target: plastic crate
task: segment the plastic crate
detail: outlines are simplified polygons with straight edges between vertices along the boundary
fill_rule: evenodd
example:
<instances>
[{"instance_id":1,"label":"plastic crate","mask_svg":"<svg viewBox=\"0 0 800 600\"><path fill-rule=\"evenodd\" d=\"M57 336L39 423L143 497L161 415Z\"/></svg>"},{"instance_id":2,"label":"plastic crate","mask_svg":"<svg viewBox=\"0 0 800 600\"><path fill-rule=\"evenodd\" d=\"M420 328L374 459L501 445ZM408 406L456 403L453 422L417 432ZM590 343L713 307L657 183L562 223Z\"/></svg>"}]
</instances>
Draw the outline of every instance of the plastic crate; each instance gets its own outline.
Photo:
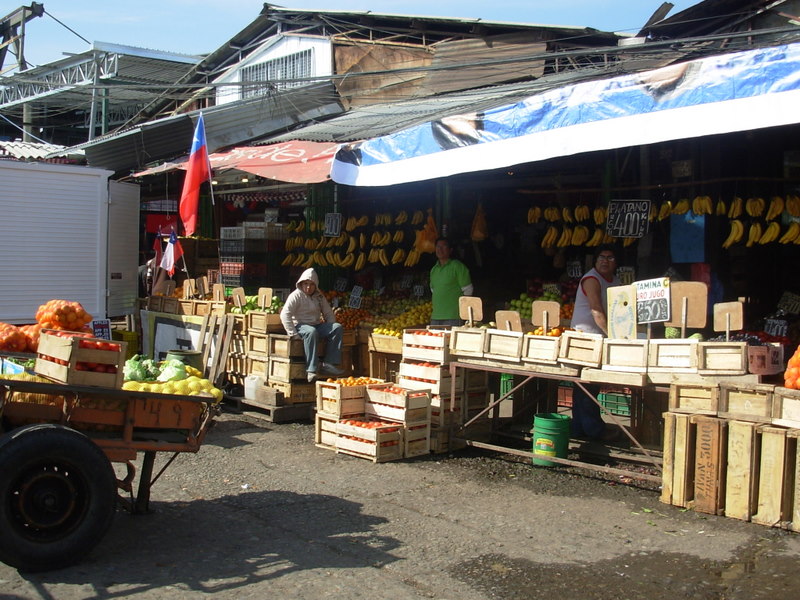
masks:
<instances>
[{"instance_id":1,"label":"plastic crate","mask_svg":"<svg viewBox=\"0 0 800 600\"><path fill-rule=\"evenodd\" d=\"M242 262L220 262L220 273L223 277L227 276L234 275L238 277L244 274L245 270L245 264Z\"/></svg>"},{"instance_id":2,"label":"plastic crate","mask_svg":"<svg viewBox=\"0 0 800 600\"><path fill-rule=\"evenodd\" d=\"M559 382L557 389L557 406L571 408L573 404L573 396L574 384L571 382Z\"/></svg>"},{"instance_id":3,"label":"plastic crate","mask_svg":"<svg viewBox=\"0 0 800 600\"><path fill-rule=\"evenodd\" d=\"M219 247L221 257L222 256L239 255L243 255L245 247L245 239L221 239Z\"/></svg>"},{"instance_id":4,"label":"plastic crate","mask_svg":"<svg viewBox=\"0 0 800 600\"><path fill-rule=\"evenodd\" d=\"M220 240L233 240L231 239L243 240L245 237L245 231L243 227L220 227Z\"/></svg>"},{"instance_id":5,"label":"plastic crate","mask_svg":"<svg viewBox=\"0 0 800 600\"><path fill-rule=\"evenodd\" d=\"M239 275L232 275L228 274L220 273L220 282L224 286L233 288L245 286L244 285L245 280L243 276Z\"/></svg>"},{"instance_id":6,"label":"plastic crate","mask_svg":"<svg viewBox=\"0 0 800 600\"><path fill-rule=\"evenodd\" d=\"M504 373L500 375L500 380L499 393L501 397L506 395L513 389L514 385L514 375ZM506 400L513 400L513 394L506 396Z\"/></svg>"},{"instance_id":7,"label":"plastic crate","mask_svg":"<svg viewBox=\"0 0 800 600\"><path fill-rule=\"evenodd\" d=\"M600 392L598 395L598 400L603 407L609 412L615 415L624 416L630 416L631 412L630 408L631 400L631 396L625 393L611 392Z\"/></svg>"}]
</instances>

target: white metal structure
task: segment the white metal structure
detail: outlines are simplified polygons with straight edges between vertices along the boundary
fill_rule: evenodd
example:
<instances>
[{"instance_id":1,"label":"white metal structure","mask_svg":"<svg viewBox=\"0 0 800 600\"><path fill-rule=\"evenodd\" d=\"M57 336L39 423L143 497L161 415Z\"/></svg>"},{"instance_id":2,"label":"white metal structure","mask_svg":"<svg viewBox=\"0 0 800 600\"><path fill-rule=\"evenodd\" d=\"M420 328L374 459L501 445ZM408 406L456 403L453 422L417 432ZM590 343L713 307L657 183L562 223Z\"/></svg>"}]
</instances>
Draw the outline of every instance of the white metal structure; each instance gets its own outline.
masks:
<instances>
[{"instance_id":1,"label":"white metal structure","mask_svg":"<svg viewBox=\"0 0 800 600\"><path fill-rule=\"evenodd\" d=\"M137 292L139 186L107 181L112 171L70 165L0 161L0 321L16 324L34 323L37 307L51 299L79 301L96 319L132 313Z\"/></svg>"}]
</instances>

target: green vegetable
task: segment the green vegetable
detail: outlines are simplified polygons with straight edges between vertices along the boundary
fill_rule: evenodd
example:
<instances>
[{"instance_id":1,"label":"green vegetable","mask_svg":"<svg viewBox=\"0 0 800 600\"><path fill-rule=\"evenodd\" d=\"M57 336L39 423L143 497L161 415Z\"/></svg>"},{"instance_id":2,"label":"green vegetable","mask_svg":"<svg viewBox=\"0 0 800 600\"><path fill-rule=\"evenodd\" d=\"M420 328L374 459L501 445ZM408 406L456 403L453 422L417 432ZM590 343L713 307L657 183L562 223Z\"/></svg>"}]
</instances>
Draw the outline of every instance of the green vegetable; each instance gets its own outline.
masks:
<instances>
[{"instance_id":1,"label":"green vegetable","mask_svg":"<svg viewBox=\"0 0 800 600\"><path fill-rule=\"evenodd\" d=\"M159 371L158 367L152 359L143 359L137 354L126 361L123 370L124 379L135 381L154 381L158 375Z\"/></svg>"},{"instance_id":2,"label":"green vegetable","mask_svg":"<svg viewBox=\"0 0 800 600\"><path fill-rule=\"evenodd\" d=\"M173 360L162 361L161 371L157 378L157 380L161 382L182 380L187 378L187 374L185 368L185 364L179 360L173 358Z\"/></svg>"}]
</instances>

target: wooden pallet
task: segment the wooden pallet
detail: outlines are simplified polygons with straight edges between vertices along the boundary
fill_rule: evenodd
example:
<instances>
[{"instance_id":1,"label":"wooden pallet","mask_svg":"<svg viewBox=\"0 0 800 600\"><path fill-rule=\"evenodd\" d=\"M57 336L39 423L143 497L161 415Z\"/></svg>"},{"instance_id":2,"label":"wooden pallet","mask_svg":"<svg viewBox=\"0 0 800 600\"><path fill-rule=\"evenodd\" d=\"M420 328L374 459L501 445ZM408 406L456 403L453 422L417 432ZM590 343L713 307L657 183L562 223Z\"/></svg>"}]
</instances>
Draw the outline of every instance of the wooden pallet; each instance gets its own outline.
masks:
<instances>
[{"instance_id":1,"label":"wooden pallet","mask_svg":"<svg viewBox=\"0 0 800 600\"><path fill-rule=\"evenodd\" d=\"M309 421L314 419L314 402L281 406L272 406L265 404L254 405L248 400L242 397L225 396L225 400L228 405L233 405L232 411L263 419L272 423L281 424L296 421Z\"/></svg>"}]
</instances>

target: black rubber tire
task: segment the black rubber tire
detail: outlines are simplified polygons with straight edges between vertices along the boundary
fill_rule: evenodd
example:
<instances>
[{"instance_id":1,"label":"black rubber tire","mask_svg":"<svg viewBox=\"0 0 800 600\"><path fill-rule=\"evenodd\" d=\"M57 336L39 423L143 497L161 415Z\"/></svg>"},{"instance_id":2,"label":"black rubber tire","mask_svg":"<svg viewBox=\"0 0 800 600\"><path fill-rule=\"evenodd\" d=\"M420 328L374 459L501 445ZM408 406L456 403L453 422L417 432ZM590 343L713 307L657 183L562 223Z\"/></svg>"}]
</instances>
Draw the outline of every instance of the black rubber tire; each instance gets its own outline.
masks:
<instances>
[{"instance_id":1,"label":"black rubber tire","mask_svg":"<svg viewBox=\"0 0 800 600\"><path fill-rule=\"evenodd\" d=\"M101 449L85 435L67 427L51 424L37 424L14 430L0 437L0 560L22 571L43 571L61 568L78 562L103 538L112 523L116 507L116 477L111 464Z\"/></svg>"}]
</instances>

